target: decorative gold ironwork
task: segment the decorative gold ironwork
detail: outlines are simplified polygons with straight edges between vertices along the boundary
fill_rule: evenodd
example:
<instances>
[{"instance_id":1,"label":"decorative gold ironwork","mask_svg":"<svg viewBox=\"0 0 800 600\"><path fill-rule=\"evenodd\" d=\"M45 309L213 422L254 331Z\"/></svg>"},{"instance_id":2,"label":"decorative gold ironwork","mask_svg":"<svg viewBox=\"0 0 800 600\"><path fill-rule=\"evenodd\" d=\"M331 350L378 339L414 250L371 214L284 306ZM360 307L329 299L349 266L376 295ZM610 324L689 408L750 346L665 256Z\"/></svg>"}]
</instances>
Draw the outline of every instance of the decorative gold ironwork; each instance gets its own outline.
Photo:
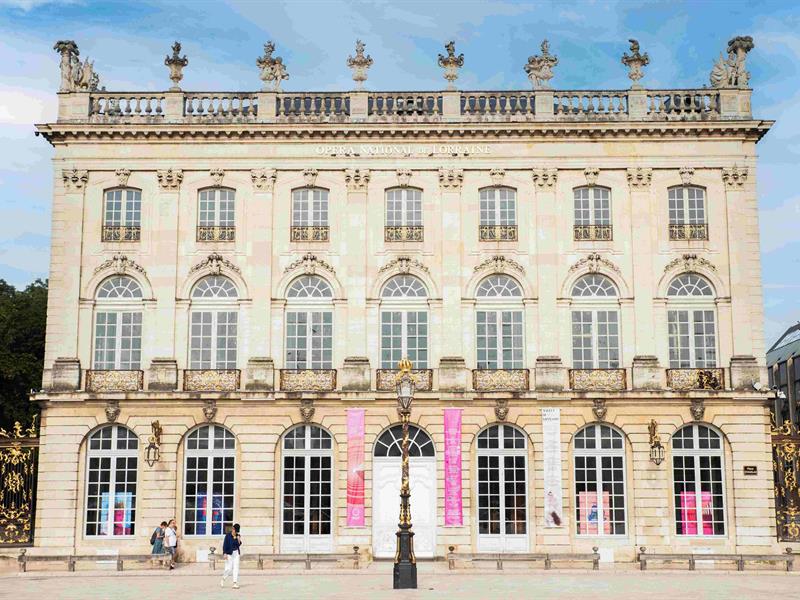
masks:
<instances>
[{"instance_id":1,"label":"decorative gold ironwork","mask_svg":"<svg viewBox=\"0 0 800 600\"><path fill-rule=\"evenodd\" d=\"M291 226L291 241L295 242L302 241L325 242L329 241L329 226Z\"/></svg>"},{"instance_id":2,"label":"decorative gold ironwork","mask_svg":"<svg viewBox=\"0 0 800 600\"><path fill-rule=\"evenodd\" d=\"M665 457L665 450L661 442L660 437L657 431L657 422L652 418L648 426L650 450L650 461L659 466Z\"/></svg>"},{"instance_id":3,"label":"decorative gold ironwork","mask_svg":"<svg viewBox=\"0 0 800 600\"><path fill-rule=\"evenodd\" d=\"M625 369L571 369L569 373L571 388L576 391L621 391L626 389L626 374Z\"/></svg>"},{"instance_id":4,"label":"decorative gold ironwork","mask_svg":"<svg viewBox=\"0 0 800 600\"><path fill-rule=\"evenodd\" d=\"M394 369L377 369L377 391L394 391L397 383L397 378L401 371ZM414 381L415 389L419 391L432 391L432 379L433 371L430 369L412 369L410 374Z\"/></svg>"},{"instance_id":5,"label":"decorative gold ironwork","mask_svg":"<svg viewBox=\"0 0 800 600\"><path fill-rule=\"evenodd\" d=\"M424 230L423 226L385 226L385 241L388 242L405 241L422 242L423 238Z\"/></svg>"},{"instance_id":6,"label":"decorative gold ironwork","mask_svg":"<svg viewBox=\"0 0 800 600\"><path fill-rule=\"evenodd\" d=\"M292 370L284 369L280 371L280 388L284 391L310 391L319 392L332 391L336 390L337 373L335 369L320 369Z\"/></svg>"},{"instance_id":7,"label":"decorative gold ironwork","mask_svg":"<svg viewBox=\"0 0 800 600\"><path fill-rule=\"evenodd\" d=\"M141 226L118 226L103 226L102 229L101 238L103 242L136 242L140 241L141 233Z\"/></svg>"},{"instance_id":8,"label":"decorative gold ironwork","mask_svg":"<svg viewBox=\"0 0 800 600\"><path fill-rule=\"evenodd\" d=\"M609 224L610 225L574 225L574 240L579 241L611 241L613 238L613 226Z\"/></svg>"},{"instance_id":9,"label":"decorative gold ironwork","mask_svg":"<svg viewBox=\"0 0 800 600\"><path fill-rule=\"evenodd\" d=\"M679 240L708 240L708 227L706 223L697 223L693 224L669 224L669 238L674 241Z\"/></svg>"},{"instance_id":10,"label":"decorative gold ironwork","mask_svg":"<svg viewBox=\"0 0 800 600\"><path fill-rule=\"evenodd\" d=\"M110 392L127 392L138 391L143 388L143 371L139 370L86 370L86 388L87 392L99 393Z\"/></svg>"},{"instance_id":11,"label":"decorative gold ironwork","mask_svg":"<svg viewBox=\"0 0 800 600\"><path fill-rule=\"evenodd\" d=\"M667 369L667 384L670 389L677 390L722 390L724 386L724 373L722 368L710 368L706 369L698 368L693 369Z\"/></svg>"},{"instance_id":12,"label":"decorative gold ironwork","mask_svg":"<svg viewBox=\"0 0 800 600\"><path fill-rule=\"evenodd\" d=\"M524 391L529 389L529 371L526 369L497 369L495 370L473 370L473 386L476 391Z\"/></svg>"},{"instance_id":13,"label":"decorative gold ironwork","mask_svg":"<svg viewBox=\"0 0 800 600\"><path fill-rule=\"evenodd\" d=\"M32 542L35 503L36 472L38 448L38 436L36 426L36 416L31 425L24 430L20 422L16 422L10 432L0 428L0 547L7 545L26 545Z\"/></svg>"},{"instance_id":14,"label":"decorative gold ironwork","mask_svg":"<svg viewBox=\"0 0 800 600\"><path fill-rule=\"evenodd\" d=\"M781 427L772 427L772 441L776 522L779 541L788 542L800 542L800 487L798 483L800 476L800 432L795 424L787 420Z\"/></svg>"},{"instance_id":15,"label":"decorative gold ironwork","mask_svg":"<svg viewBox=\"0 0 800 600\"><path fill-rule=\"evenodd\" d=\"M235 241L235 226L197 226L197 241Z\"/></svg>"},{"instance_id":16,"label":"decorative gold ironwork","mask_svg":"<svg viewBox=\"0 0 800 600\"><path fill-rule=\"evenodd\" d=\"M479 237L480 241L516 241L518 238L516 225L479 225Z\"/></svg>"},{"instance_id":17,"label":"decorative gold ironwork","mask_svg":"<svg viewBox=\"0 0 800 600\"><path fill-rule=\"evenodd\" d=\"M217 370L191 369L184 371L184 390L189 391L214 391L221 392L238 390L240 385L240 371L235 369L229 370Z\"/></svg>"}]
</instances>

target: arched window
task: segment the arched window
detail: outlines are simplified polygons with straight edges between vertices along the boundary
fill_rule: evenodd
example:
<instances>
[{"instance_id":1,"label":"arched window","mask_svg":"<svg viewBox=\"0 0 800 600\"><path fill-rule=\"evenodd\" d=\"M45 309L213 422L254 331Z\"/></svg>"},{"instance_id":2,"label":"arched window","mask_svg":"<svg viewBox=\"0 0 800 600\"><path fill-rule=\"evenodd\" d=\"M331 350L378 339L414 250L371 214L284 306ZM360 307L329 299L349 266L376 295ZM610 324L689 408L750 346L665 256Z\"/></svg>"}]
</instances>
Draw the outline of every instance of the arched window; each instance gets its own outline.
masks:
<instances>
[{"instance_id":1,"label":"arched window","mask_svg":"<svg viewBox=\"0 0 800 600\"><path fill-rule=\"evenodd\" d=\"M297 189L292 192L292 212L291 241L329 241L329 193L327 189L306 187Z\"/></svg>"},{"instance_id":2,"label":"arched window","mask_svg":"<svg viewBox=\"0 0 800 600\"><path fill-rule=\"evenodd\" d=\"M333 450L332 436L317 425L300 425L289 431L283 438L282 465L282 552L313 552L330 551L332 547L332 472Z\"/></svg>"},{"instance_id":3,"label":"arched window","mask_svg":"<svg viewBox=\"0 0 800 600\"><path fill-rule=\"evenodd\" d=\"M293 280L287 291L287 303L285 341L285 368L298 370L313 369L332 369L333 312L332 307L332 290L330 284L320 277L313 275L305 275Z\"/></svg>"},{"instance_id":4,"label":"arched window","mask_svg":"<svg viewBox=\"0 0 800 600\"><path fill-rule=\"evenodd\" d=\"M608 188L596 186L586 186L574 188L574 240L612 240L611 203L611 192Z\"/></svg>"},{"instance_id":5,"label":"arched window","mask_svg":"<svg viewBox=\"0 0 800 600\"><path fill-rule=\"evenodd\" d=\"M184 512L184 535L223 535L228 527L234 524L235 492L236 440L231 432L221 425L203 425L192 431L185 439Z\"/></svg>"},{"instance_id":6,"label":"arched window","mask_svg":"<svg viewBox=\"0 0 800 600\"><path fill-rule=\"evenodd\" d=\"M375 457L402 457L402 426L396 425L384 431L380 436L375 443L374 454ZM415 425L409 423L409 457L431 457L435 456L435 449L432 441L426 432Z\"/></svg>"},{"instance_id":7,"label":"arched window","mask_svg":"<svg viewBox=\"0 0 800 600\"><path fill-rule=\"evenodd\" d=\"M722 438L718 432L708 426L697 424L689 424L676 431L672 438L673 473L676 531L678 535L704 536L725 534L725 506L723 454Z\"/></svg>"},{"instance_id":8,"label":"arched window","mask_svg":"<svg viewBox=\"0 0 800 600\"><path fill-rule=\"evenodd\" d=\"M228 278L218 275L210 275L199 280L192 289L191 296L192 301L190 343L190 369L208 369L231 370L237 368L238 311L237 299L238 295L235 285Z\"/></svg>"},{"instance_id":9,"label":"arched window","mask_svg":"<svg viewBox=\"0 0 800 600\"><path fill-rule=\"evenodd\" d=\"M501 240L512 241L517 240L516 192L513 188L503 187L492 187L480 190L480 222L479 237L481 241L490 241Z\"/></svg>"},{"instance_id":10,"label":"arched window","mask_svg":"<svg viewBox=\"0 0 800 600\"><path fill-rule=\"evenodd\" d=\"M619 431L608 425L588 425L576 433L574 439L575 497L575 503L577 531L578 535L624 535L626 531L625 488L625 456L624 437Z\"/></svg>"},{"instance_id":11,"label":"arched window","mask_svg":"<svg viewBox=\"0 0 800 600\"><path fill-rule=\"evenodd\" d=\"M199 191L198 198L199 207L198 212L198 224L197 241L235 241L235 190L227 188L207 188Z\"/></svg>"},{"instance_id":12,"label":"arched window","mask_svg":"<svg viewBox=\"0 0 800 600\"><path fill-rule=\"evenodd\" d=\"M94 337L93 370L139 370L141 365L142 310L141 301L143 295L141 287L134 279L126 276L114 276L103 281L97 289L94 322Z\"/></svg>"},{"instance_id":13,"label":"arched window","mask_svg":"<svg viewBox=\"0 0 800 600\"><path fill-rule=\"evenodd\" d=\"M386 214L385 241L423 241L422 200L422 194L421 190L406 187L386 190Z\"/></svg>"},{"instance_id":14,"label":"arched window","mask_svg":"<svg viewBox=\"0 0 800 600\"><path fill-rule=\"evenodd\" d=\"M476 323L477 369L523 369L523 329L522 290L519 284L509 276L497 274L488 276L478 286L476 293L477 298Z\"/></svg>"},{"instance_id":15,"label":"arched window","mask_svg":"<svg viewBox=\"0 0 800 600\"><path fill-rule=\"evenodd\" d=\"M709 368L716 367L717 359L714 291L710 283L701 276L694 273L684 273L673 279L668 288L668 324L670 363L670 368Z\"/></svg>"},{"instance_id":16,"label":"arched window","mask_svg":"<svg viewBox=\"0 0 800 600\"><path fill-rule=\"evenodd\" d=\"M490 426L479 433L477 439L477 450L478 550L492 552L527 551L527 440L525 434L514 426L504 424Z\"/></svg>"},{"instance_id":17,"label":"arched window","mask_svg":"<svg viewBox=\"0 0 800 600\"><path fill-rule=\"evenodd\" d=\"M620 341L618 304L615 299L618 295L616 287L607 277L597 274L587 274L576 281L572 288L573 308L571 312L573 361L573 369L604 369L619 368L620 360Z\"/></svg>"},{"instance_id":18,"label":"arched window","mask_svg":"<svg viewBox=\"0 0 800 600\"><path fill-rule=\"evenodd\" d=\"M669 211L669 226L670 240L708 240L708 229L705 206L705 192L703 188L691 186L677 186L669 189L668 193Z\"/></svg>"},{"instance_id":19,"label":"arched window","mask_svg":"<svg viewBox=\"0 0 800 600\"><path fill-rule=\"evenodd\" d=\"M104 191L104 209L103 226L101 238L103 242L124 242L139 241L141 232L141 190L122 187Z\"/></svg>"},{"instance_id":20,"label":"arched window","mask_svg":"<svg viewBox=\"0 0 800 600\"><path fill-rule=\"evenodd\" d=\"M135 536L137 470L138 464L138 439L134 432L121 425L106 425L89 436L87 446L85 531L86 536Z\"/></svg>"},{"instance_id":21,"label":"arched window","mask_svg":"<svg viewBox=\"0 0 800 600\"><path fill-rule=\"evenodd\" d=\"M409 275L398 275L391 278L384 286L381 292L381 369L394 369L400 360L405 357L409 358L417 369L428 369L428 328L427 291L423 283L416 277Z\"/></svg>"}]
</instances>

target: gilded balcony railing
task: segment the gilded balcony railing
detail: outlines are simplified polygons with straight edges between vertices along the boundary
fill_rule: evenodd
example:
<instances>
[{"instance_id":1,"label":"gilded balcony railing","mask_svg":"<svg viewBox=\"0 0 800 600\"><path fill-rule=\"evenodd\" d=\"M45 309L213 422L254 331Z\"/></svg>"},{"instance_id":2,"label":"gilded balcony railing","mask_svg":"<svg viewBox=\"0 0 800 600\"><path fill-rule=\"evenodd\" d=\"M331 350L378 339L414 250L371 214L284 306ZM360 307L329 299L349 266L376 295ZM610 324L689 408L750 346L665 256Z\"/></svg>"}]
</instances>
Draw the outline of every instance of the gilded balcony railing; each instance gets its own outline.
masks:
<instances>
[{"instance_id":1,"label":"gilded balcony railing","mask_svg":"<svg viewBox=\"0 0 800 600\"><path fill-rule=\"evenodd\" d=\"M385 241L389 242L404 241L410 241L419 242L423 241L423 226L385 226Z\"/></svg>"},{"instance_id":2,"label":"gilded balcony railing","mask_svg":"<svg viewBox=\"0 0 800 600\"><path fill-rule=\"evenodd\" d=\"M377 381L376 385L378 391L395 391L397 382L397 376L400 370L392 369L377 369ZM431 391L433 382L433 371L430 369L415 369L411 371L411 375L415 383L415 389L418 391Z\"/></svg>"},{"instance_id":3,"label":"gilded balcony railing","mask_svg":"<svg viewBox=\"0 0 800 600\"><path fill-rule=\"evenodd\" d=\"M480 241L517 241L517 225L479 225L479 237Z\"/></svg>"},{"instance_id":4,"label":"gilded balcony railing","mask_svg":"<svg viewBox=\"0 0 800 600\"><path fill-rule=\"evenodd\" d=\"M85 387L88 392L100 393L109 392L129 392L138 391L143 389L143 371L139 370L86 370L86 376Z\"/></svg>"},{"instance_id":5,"label":"gilded balcony railing","mask_svg":"<svg viewBox=\"0 0 800 600\"><path fill-rule=\"evenodd\" d=\"M613 226L609 224L607 225L574 225L574 241L611 241L613 238Z\"/></svg>"},{"instance_id":6,"label":"gilded balcony railing","mask_svg":"<svg viewBox=\"0 0 800 600\"><path fill-rule=\"evenodd\" d=\"M220 392L235 391L239 389L240 385L240 371L235 369L222 370L218 369L188 369L184 371L184 391L199 391Z\"/></svg>"},{"instance_id":7,"label":"gilded balcony railing","mask_svg":"<svg viewBox=\"0 0 800 600\"><path fill-rule=\"evenodd\" d=\"M626 373L625 369L571 369L569 373L571 390L580 391L621 391L626 389Z\"/></svg>"},{"instance_id":8,"label":"gilded balcony railing","mask_svg":"<svg viewBox=\"0 0 800 600\"><path fill-rule=\"evenodd\" d=\"M301 241L324 242L329 241L329 226L323 226L315 225L313 226L291 226L291 241L296 242Z\"/></svg>"},{"instance_id":9,"label":"gilded balcony railing","mask_svg":"<svg viewBox=\"0 0 800 600\"><path fill-rule=\"evenodd\" d=\"M197 226L197 241L235 241L235 226Z\"/></svg>"},{"instance_id":10,"label":"gilded balcony railing","mask_svg":"<svg viewBox=\"0 0 800 600\"><path fill-rule=\"evenodd\" d=\"M136 242L140 241L141 231L141 226L120 226L122 225L110 226L107 225L102 227L102 231L101 238L103 242Z\"/></svg>"},{"instance_id":11,"label":"gilded balcony railing","mask_svg":"<svg viewBox=\"0 0 800 600\"><path fill-rule=\"evenodd\" d=\"M673 369L667 369L667 387L674 390L722 390L724 387L724 372L722 368L675 368Z\"/></svg>"},{"instance_id":12,"label":"gilded balcony railing","mask_svg":"<svg viewBox=\"0 0 800 600\"><path fill-rule=\"evenodd\" d=\"M282 369L280 372L280 389L283 391L305 391L320 392L333 391L336 389L337 377L337 371L334 369L310 369L302 370Z\"/></svg>"},{"instance_id":13,"label":"gilded balcony railing","mask_svg":"<svg viewBox=\"0 0 800 600\"><path fill-rule=\"evenodd\" d=\"M708 227L706 223L697 223L695 224L669 224L669 234L670 240L708 240Z\"/></svg>"},{"instance_id":14,"label":"gilded balcony railing","mask_svg":"<svg viewBox=\"0 0 800 600\"><path fill-rule=\"evenodd\" d=\"M524 391L529 389L529 373L528 369L477 369L472 371L473 377L473 388L478 391Z\"/></svg>"}]
</instances>

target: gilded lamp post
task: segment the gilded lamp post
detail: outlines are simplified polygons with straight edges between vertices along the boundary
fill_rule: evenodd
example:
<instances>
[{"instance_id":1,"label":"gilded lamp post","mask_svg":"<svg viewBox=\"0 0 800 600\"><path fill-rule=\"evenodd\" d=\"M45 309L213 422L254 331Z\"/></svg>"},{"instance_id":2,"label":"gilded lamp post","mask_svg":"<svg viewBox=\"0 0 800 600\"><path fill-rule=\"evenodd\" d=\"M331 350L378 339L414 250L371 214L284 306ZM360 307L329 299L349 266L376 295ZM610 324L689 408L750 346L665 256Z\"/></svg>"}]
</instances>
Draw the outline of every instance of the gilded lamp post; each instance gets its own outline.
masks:
<instances>
[{"instance_id":1,"label":"gilded lamp post","mask_svg":"<svg viewBox=\"0 0 800 600\"><path fill-rule=\"evenodd\" d=\"M409 359L405 358L398 363L399 372L397 378L398 411L402 425L402 456L400 501L399 528L397 532L397 547L393 572L393 589L417 589L417 570L413 547L413 538L410 503L409 466L409 424L411 412L411 406L415 389L412 373L412 364Z\"/></svg>"}]
</instances>

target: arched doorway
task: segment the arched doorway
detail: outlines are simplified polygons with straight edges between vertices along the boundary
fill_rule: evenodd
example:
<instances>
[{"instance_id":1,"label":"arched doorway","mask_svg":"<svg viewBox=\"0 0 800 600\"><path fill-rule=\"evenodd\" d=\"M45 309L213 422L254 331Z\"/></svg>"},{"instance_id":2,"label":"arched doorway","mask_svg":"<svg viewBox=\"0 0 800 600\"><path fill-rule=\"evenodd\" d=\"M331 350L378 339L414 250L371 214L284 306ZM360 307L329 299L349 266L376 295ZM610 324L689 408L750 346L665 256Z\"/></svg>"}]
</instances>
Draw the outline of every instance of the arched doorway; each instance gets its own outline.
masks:
<instances>
[{"instance_id":1,"label":"arched doorway","mask_svg":"<svg viewBox=\"0 0 800 600\"><path fill-rule=\"evenodd\" d=\"M373 454L373 553L376 558L390 558L395 556L396 546L396 533L398 527L402 445L402 426L398 424L387 429L379 436L375 444ZM414 536L414 548L416 556L420 558L434 557L435 544L437 488L436 483L436 460L433 442L426 432L412 424L409 428L409 460L411 499L411 511Z\"/></svg>"}]
</instances>

